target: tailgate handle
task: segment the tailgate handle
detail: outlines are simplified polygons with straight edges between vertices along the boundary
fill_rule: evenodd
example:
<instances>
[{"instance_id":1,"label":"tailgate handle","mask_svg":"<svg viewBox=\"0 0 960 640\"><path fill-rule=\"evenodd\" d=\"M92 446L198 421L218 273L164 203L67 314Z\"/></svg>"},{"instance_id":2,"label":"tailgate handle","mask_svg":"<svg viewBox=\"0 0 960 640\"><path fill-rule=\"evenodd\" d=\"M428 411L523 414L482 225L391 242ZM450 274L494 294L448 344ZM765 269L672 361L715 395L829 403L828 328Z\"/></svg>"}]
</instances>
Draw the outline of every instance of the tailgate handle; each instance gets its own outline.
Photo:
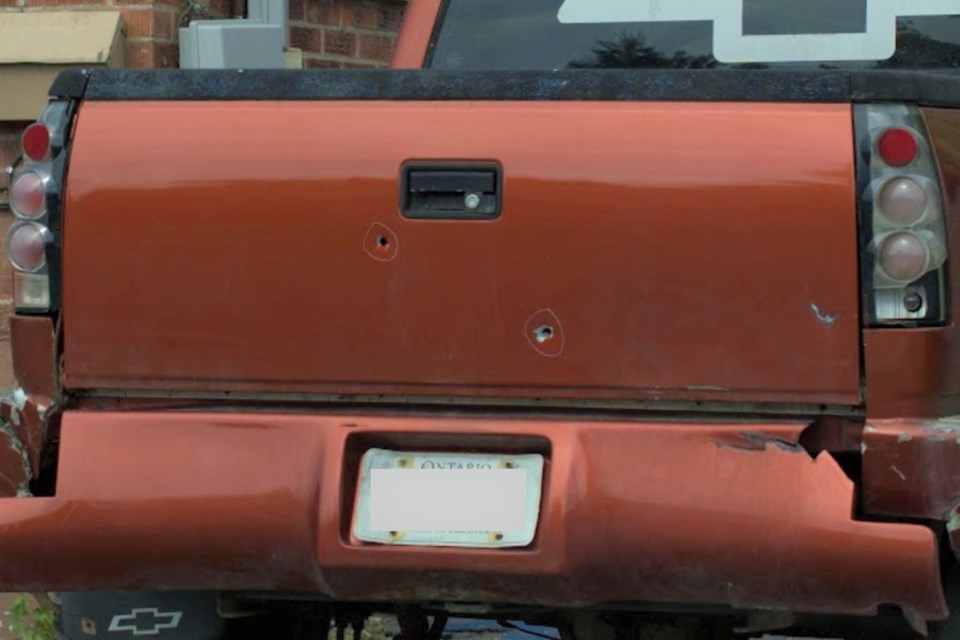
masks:
<instances>
[{"instance_id":1,"label":"tailgate handle","mask_svg":"<svg viewBox=\"0 0 960 640\"><path fill-rule=\"evenodd\" d=\"M404 166L402 174L401 210L404 217L414 219L475 220L488 220L497 218L500 214L502 203L502 170L497 164L470 165L458 164L434 164L426 165L414 164Z\"/></svg>"}]
</instances>

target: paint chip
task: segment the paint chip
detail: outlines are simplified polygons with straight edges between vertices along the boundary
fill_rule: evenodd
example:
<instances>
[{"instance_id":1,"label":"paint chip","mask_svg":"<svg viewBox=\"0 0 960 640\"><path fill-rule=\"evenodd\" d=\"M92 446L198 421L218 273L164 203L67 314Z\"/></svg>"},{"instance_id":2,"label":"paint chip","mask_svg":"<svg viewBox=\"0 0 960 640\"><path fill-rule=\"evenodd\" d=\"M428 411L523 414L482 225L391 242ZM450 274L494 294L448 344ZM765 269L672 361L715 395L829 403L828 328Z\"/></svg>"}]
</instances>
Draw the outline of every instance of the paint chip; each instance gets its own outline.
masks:
<instances>
[{"instance_id":1,"label":"paint chip","mask_svg":"<svg viewBox=\"0 0 960 640\"><path fill-rule=\"evenodd\" d=\"M835 324L838 319L836 316L827 314L821 311L820 307L816 304L813 303L809 306L817 318L820 322L827 326L831 326Z\"/></svg>"}]
</instances>

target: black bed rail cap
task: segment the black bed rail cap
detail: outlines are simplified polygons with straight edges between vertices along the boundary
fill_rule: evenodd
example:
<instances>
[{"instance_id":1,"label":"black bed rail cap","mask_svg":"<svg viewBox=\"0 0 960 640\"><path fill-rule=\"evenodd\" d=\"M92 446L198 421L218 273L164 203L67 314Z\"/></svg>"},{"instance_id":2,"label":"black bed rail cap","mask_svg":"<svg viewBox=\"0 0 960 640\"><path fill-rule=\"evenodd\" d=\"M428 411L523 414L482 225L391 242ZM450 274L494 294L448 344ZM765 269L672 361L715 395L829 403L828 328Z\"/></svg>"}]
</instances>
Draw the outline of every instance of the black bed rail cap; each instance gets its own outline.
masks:
<instances>
[{"instance_id":1,"label":"black bed rail cap","mask_svg":"<svg viewBox=\"0 0 960 640\"><path fill-rule=\"evenodd\" d=\"M333 101L341 100L396 101L679 101L702 102L807 102L831 103L893 101L960 108L960 71L796 71L732 69L716 70L581 70L535 71L337 70L119 70L98 68L90 71L70 70L60 74L50 92L65 96L81 87L84 99L96 101L164 101L276 100Z\"/></svg>"},{"instance_id":2,"label":"black bed rail cap","mask_svg":"<svg viewBox=\"0 0 960 640\"><path fill-rule=\"evenodd\" d=\"M54 98L73 99L79 99L84 96L86 88L90 75L90 70L82 68L69 68L59 73L55 79L49 91L49 95Z\"/></svg>"}]
</instances>

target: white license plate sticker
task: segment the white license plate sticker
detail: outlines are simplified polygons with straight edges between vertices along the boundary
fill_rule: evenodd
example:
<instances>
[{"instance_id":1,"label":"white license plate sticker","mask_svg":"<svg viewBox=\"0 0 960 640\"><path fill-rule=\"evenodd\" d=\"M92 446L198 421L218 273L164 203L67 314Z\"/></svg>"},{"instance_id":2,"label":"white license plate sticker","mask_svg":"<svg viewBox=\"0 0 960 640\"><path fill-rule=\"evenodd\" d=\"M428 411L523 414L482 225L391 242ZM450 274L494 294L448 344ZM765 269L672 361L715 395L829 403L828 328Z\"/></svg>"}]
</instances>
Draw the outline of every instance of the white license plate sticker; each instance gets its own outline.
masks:
<instances>
[{"instance_id":1,"label":"white license plate sticker","mask_svg":"<svg viewBox=\"0 0 960 640\"><path fill-rule=\"evenodd\" d=\"M372 448L366 452L362 460L357 504L354 519L353 534L360 541L390 545L487 548L525 547L533 542L539 518L544 460L542 455L455 454L398 452Z\"/></svg>"}]
</instances>

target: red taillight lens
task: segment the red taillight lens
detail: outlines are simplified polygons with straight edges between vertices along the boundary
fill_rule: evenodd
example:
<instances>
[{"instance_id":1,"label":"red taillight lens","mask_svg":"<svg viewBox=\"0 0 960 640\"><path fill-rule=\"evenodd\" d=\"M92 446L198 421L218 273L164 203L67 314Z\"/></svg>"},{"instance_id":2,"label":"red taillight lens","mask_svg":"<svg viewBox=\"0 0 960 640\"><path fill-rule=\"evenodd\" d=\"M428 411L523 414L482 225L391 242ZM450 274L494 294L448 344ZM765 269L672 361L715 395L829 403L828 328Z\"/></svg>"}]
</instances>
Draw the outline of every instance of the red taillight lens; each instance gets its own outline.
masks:
<instances>
[{"instance_id":1,"label":"red taillight lens","mask_svg":"<svg viewBox=\"0 0 960 640\"><path fill-rule=\"evenodd\" d=\"M49 156L51 147L51 136L50 131L46 125L42 123L34 123L27 127L22 136L22 147L24 155L31 160L39 162L44 160Z\"/></svg>"},{"instance_id":2,"label":"red taillight lens","mask_svg":"<svg viewBox=\"0 0 960 640\"><path fill-rule=\"evenodd\" d=\"M919 150L919 146L916 136L906 128L892 128L885 131L878 142L878 151L883 161L888 165L895 167L904 167L912 163L917 157Z\"/></svg>"},{"instance_id":3,"label":"red taillight lens","mask_svg":"<svg viewBox=\"0 0 960 640\"><path fill-rule=\"evenodd\" d=\"M38 218L46 212L46 196L44 178L38 173L34 171L26 171L15 175L10 190L10 205L16 215L26 218Z\"/></svg>"},{"instance_id":4,"label":"red taillight lens","mask_svg":"<svg viewBox=\"0 0 960 640\"><path fill-rule=\"evenodd\" d=\"M7 244L7 255L14 267L20 271L33 272L40 270L45 264L46 238L47 233L45 227L34 223L28 223L15 227L9 234Z\"/></svg>"}]
</instances>

